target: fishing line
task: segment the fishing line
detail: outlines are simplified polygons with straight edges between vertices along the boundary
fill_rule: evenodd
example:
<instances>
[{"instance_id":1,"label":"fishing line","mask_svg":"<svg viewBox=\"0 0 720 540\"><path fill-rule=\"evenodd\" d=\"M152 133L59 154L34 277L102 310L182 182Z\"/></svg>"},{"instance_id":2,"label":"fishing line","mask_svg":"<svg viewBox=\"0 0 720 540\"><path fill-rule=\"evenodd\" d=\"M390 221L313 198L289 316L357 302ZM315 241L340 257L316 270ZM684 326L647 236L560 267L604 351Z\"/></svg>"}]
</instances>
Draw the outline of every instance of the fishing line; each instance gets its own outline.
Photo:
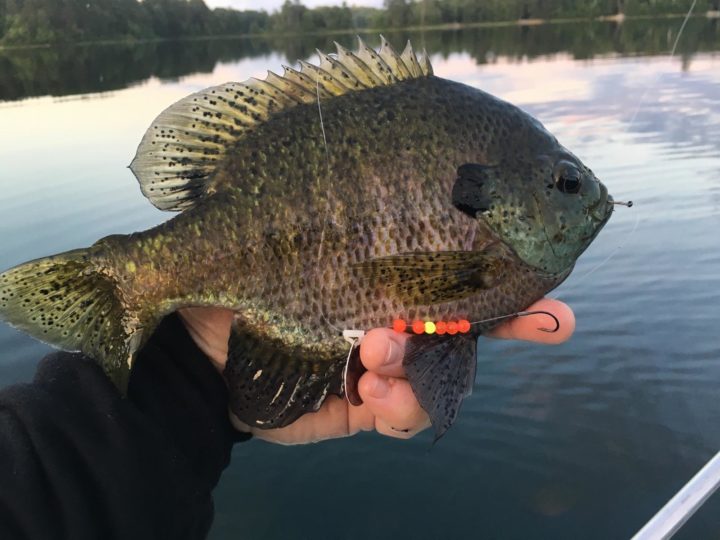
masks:
<instances>
[{"instance_id":1,"label":"fishing line","mask_svg":"<svg viewBox=\"0 0 720 540\"><path fill-rule=\"evenodd\" d=\"M522 317L542 314L551 317L555 323L555 329L538 328L539 331L550 332L557 332L561 326L556 316L551 313L543 311L521 311L509 314L471 322L463 320L462 322L467 324L468 328L464 332L470 331L468 327ZM575 286L586 279L612 259L620 249L624 248L627 243L634 235L639 225L640 215L636 214L635 222L631 231L619 245L604 259L579 279ZM358 345L364 332L357 330L340 330L329 322L321 306L321 316L326 323L336 330L341 332L350 345L350 350L348 354L348 359L354 347ZM319 77L316 72L316 92L319 120L325 148L327 165L329 170L329 152L323 118L320 97L320 88ZM694 0L684 19L672 48L670 58L673 58L682 35L698 0ZM419 324L423 324L423 329L418 328L413 330L416 334L422 333L435 333L438 325L431 321L414 321ZM626 131L630 129L634 123L650 88L654 83L654 81L646 87ZM346 333L360 333L351 340ZM617 204L628 206L632 206L632 202L626 203L618 202ZM446 322L439 322L444 331ZM324 228L321 237L321 243L324 236ZM427 328L431 328L432 332L427 332Z\"/></svg>"},{"instance_id":2,"label":"fishing line","mask_svg":"<svg viewBox=\"0 0 720 540\"><path fill-rule=\"evenodd\" d=\"M621 243L616 246L605 258L580 277L569 287L562 291L562 295L564 296L576 289L576 288L590 276L607 263L622 249L623 249L632 238L637 230L640 222L640 214L636 213L634 226L630 232ZM560 294L548 296L553 299L560 299Z\"/></svg>"},{"instance_id":3,"label":"fishing line","mask_svg":"<svg viewBox=\"0 0 720 540\"><path fill-rule=\"evenodd\" d=\"M563 291L563 295L571 292L597 270L611 260L620 250L626 246L628 242L634 235L638 228L641 219L639 212L636 216L634 225L628 236L604 259L579 278L575 282L571 287ZM691 17L698 1L694 0L684 18L673 44L669 60L670 62L675 57L680 40ZM657 73L646 87L640 99L629 124L622 133L628 133L634 124L650 89L654 87L660 76ZM555 295L550 298L558 299L560 295ZM628 206L632 206L631 202Z\"/></svg>"},{"instance_id":4,"label":"fishing line","mask_svg":"<svg viewBox=\"0 0 720 540\"><path fill-rule=\"evenodd\" d=\"M640 531L633 536L631 540L650 540L656 538L670 539L720 486L720 453L717 453L710 461L706 463L700 471L694 476L644 525ZM694 0L675 41L671 58L673 57L683 30L690 17L692 11L696 4L696 0Z\"/></svg>"},{"instance_id":5,"label":"fishing line","mask_svg":"<svg viewBox=\"0 0 720 540\"><path fill-rule=\"evenodd\" d=\"M638 229L641 218L639 213L637 213L633 227L630 232L621 243L614 248L612 252L577 280L572 287L563 291L563 295L569 293L612 259L620 250L624 248L633 237ZM556 323L556 327L553 331L545 328L539 328L540 331L553 332L559 330L560 324L556 317L550 313L533 311L534 312L520 312L478 321L474 321L469 324L476 325L524 316L542 314L548 315L552 317ZM672 47L669 61L674 58L681 38L696 6L698 0L693 1L681 25ZM624 131L627 132L631 129L640 111L649 91L655 84L660 75L656 75L652 81L646 87L640 99L630 122ZM616 204L623 205L629 207L633 206L633 202L617 202ZM559 295L551 296L557 299Z\"/></svg>"},{"instance_id":6,"label":"fishing line","mask_svg":"<svg viewBox=\"0 0 720 540\"><path fill-rule=\"evenodd\" d=\"M320 96L320 88L319 75L316 71L315 75L316 81L316 95L320 126L324 145L326 162L326 171L329 179L331 170L329 148L327 141L322 112ZM319 242L317 260L317 266L320 267L325 238L325 233L330 210L330 204L329 197L325 197L326 205L325 216L322 222L322 228ZM320 315L323 321L334 330L339 333L343 333L343 330L334 325L326 316L322 299L319 303L320 309ZM318 59L321 63L322 58ZM318 182L321 180L318 177Z\"/></svg>"},{"instance_id":7,"label":"fishing line","mask_svg":"<svg viewBox=\"0 0 720 540\"><path fill-rule=\"evenodd\" d=\"M540 327L536 330L548 333L556 333L560 328L560 322L557 316L550 312L543 310L526 310L504 315L492 317L472 322L462 319L455 321L430 321L416 320L409 324L403 319L395 319L391 328L398 333L406 332L410 333L410 329L414 334L435 334L442 335L446 334L451 335L469 333L472 326L490 323L510 319L538 315L545 315L553 319L555 327L551 328ZM349 341L348 336L344 337Z\"/></svg>"},{"instance_id":8,"label":"fishing line","mask_svg":"<svg viewBox=\"0 0 720 540\"><path fill-rule=\"evenodd\" d=\"M326 164L329 173L330 167L329 150L328 146L322 113L320 98L320 93L319 74L316 73L316 93L319 116L320 125L323 139L326 158ZM322 61L322 58L319 60Z\"/></svg>"},{"instance_id":9,"label":"fishing line","mask_svg":"<svg viewBox=\"0 0 720 540\"><path fill-rule=\"evenodd\" d=\"M669 60L672 61L675 55L680 39L697 3L697 0L693 0L691 6L682 23L675 40L672 48ZM634 123L639 112L650 89L652 88L659 78L659 74L656 74L649 85L647 85L643 93L629 124L625 131L626 134Z\"/></svg>"}]
</instances>

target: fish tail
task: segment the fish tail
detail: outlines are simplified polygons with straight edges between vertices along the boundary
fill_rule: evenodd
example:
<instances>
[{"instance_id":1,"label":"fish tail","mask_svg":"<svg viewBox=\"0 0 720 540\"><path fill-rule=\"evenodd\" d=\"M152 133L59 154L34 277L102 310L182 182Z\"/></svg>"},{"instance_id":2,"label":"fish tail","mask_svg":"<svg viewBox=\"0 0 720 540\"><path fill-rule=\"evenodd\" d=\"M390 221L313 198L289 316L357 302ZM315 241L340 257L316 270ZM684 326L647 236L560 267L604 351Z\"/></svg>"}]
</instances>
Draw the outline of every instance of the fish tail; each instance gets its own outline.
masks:
<instances>
[{"instance_id":1,"label":"fish tail","mask_svg":"<svg viewBox=\"0 0 720 540\"><path fill-rule=\"evenodd\" d=\"M27 262L0 274L0 319L42 341L69 351L79 351L96 359L122 392L126 390L133 353L138 348L142 332L140 323L124 309L116 283L107 273L102 273L96 264L90 248L70 251L49 257Z\"/></svg>"}]
</instances>

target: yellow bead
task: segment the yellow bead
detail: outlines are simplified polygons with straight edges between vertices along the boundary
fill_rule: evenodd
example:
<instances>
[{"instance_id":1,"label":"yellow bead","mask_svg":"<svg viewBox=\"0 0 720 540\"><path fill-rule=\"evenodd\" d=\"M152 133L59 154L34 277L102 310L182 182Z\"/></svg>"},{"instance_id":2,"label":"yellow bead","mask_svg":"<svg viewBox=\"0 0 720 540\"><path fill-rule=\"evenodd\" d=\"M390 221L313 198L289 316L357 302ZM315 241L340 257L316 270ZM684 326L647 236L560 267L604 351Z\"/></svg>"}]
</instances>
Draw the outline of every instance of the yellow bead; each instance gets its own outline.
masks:
<instances>
[{"instance_id":1,"label":"yellow bead","mask_svg":"<svg viewBox=\"0 0 720 540\"><path fill-rule=\"evenodd\" d=\"M426 322L425 323L425 333L430 334L434 334L436 330L436 326L434 322L428 321Z\"/></svg>"}]
</instances>

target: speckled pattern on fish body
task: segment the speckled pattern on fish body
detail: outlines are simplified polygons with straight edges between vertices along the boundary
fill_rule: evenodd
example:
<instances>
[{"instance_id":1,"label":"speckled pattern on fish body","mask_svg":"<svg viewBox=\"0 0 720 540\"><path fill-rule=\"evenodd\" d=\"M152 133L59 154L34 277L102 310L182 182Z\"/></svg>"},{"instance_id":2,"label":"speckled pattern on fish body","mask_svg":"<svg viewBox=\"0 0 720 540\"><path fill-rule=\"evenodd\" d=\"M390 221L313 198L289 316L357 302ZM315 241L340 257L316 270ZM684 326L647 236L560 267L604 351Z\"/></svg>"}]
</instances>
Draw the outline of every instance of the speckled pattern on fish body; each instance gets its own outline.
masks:
<instances>
[{"instance_id":1,"label":"speckled pattern on fish body","mask_svg":"<svg viewBox=\"0 0 720 540\"><path fill-rule=\"evenodd\" d=\"M227 373L234 410L245 422L264 427L284 426L305 412L318 409L327 393L343 393L340 373L348 349L341 330L391 325L393 318L438 320L459 319L480 320L518 312L561 282L610 215L611 198L589 170L537 122L522 111L477 89L433 76L427 60L418 60L410 47L398 56L385 42L379 55L361 43L358 54L340 49L337 57L323 57L323 72L304 63L302 72L287 71L285 77L218 87L187 98L164 112L145 135L133 166L146 196L159 208L184 211L169 221L146 232L104 238L88 249L30 263L0 275L0 313L11 323L57 345L79 349L98 358L121 385L127 376L126 363L163 316L183 306L224 306L237 312ZM422 390L409 367L423 353L440 366L448 354L433 341L418 344L416 357L407 359L410 382L440 435L453 421L474 369L474 340L447 337L472 350L472 368L465 366L441 390ZM50 281L64 299L62 308L42 293Z\"/></svg>"},{"instance_id":2,"label":"speckled pattern on fish body","mask_svg":"<svg viewBox=\"0 0 720 540\"><path fill-rule=\"evenodd\" d=\"M122 278L127 302L137 311L166 302L170 305L222 305L235 307L259 332L318 350L334 342L333 353L346 348L336 328L367 328L391 324L393 317L494 317L525 307L527 298L507 304L514 294L484 294L468 299L429 306L408 305L382 294L382 287L367 280L353 264L393 254L416 251L463 251L481 248L490 239L482 224L447 208L458 165L478 159L476 150L497 126L508 131L519 131L523 124L498 107L496 119L486 113L472 123L473 131L454 132L465 113L450 104L455 100L470 104L473 97L489 100L464 86L435 78L405 81L394 86L339 97L322 105L329 150L326 157L316 106L296 107L260 126L232 150L208 187L216 192L200 204L159 227L127 238L117 236L107 250L108 265ZM551 275L523 295L539 296L553 283ZM509 292L528 282L520 273L506 282ZM418 134L406 128L414 124L435 126ZM429 111L424 106L428 101L434 105Z\"/></svg>"}]
</instances>

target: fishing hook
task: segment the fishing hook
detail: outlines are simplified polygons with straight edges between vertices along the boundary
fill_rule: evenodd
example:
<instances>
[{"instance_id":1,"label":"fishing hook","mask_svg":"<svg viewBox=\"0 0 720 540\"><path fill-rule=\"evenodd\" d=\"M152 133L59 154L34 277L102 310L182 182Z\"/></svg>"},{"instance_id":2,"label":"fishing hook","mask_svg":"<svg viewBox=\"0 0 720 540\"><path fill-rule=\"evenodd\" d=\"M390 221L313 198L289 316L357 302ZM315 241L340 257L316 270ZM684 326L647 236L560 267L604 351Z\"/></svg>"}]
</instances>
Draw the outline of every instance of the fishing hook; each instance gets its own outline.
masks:
<instances>
[{"instance_id":1,"label":"fishing hook","mask_svg":"<svg viewBox=\"0 0 720 540\"><path fill-rule=\"evenodd\" d=\"M519 317L524 317L534 315L546 315L552 318L555 324L555 328L550 329L541 327L541 328L536 329L543 332L554 333L560 329L560 321L554 314L543 310L535 310L531 311L523 311L507 315L472 322L473 325Z\"/></svg>"},{"instance_id":2,"label":"fishing hook","mask_svg":"<svg viewBox=\"0 0 720 540\"><path fill-rule=\"evenodd\" d=\"M536 310L532 311L527 311L519 312L515 315L518 317L521 317L533 315L540 315L538 314L546 315L552 318L555 324L555 328L550 329L541 327L541 328L536 329L543 332L552 333L557 332L560 328L560 322L558 318L554 314L547 311L541 310Z\"/></svg>"}]
</instances>

